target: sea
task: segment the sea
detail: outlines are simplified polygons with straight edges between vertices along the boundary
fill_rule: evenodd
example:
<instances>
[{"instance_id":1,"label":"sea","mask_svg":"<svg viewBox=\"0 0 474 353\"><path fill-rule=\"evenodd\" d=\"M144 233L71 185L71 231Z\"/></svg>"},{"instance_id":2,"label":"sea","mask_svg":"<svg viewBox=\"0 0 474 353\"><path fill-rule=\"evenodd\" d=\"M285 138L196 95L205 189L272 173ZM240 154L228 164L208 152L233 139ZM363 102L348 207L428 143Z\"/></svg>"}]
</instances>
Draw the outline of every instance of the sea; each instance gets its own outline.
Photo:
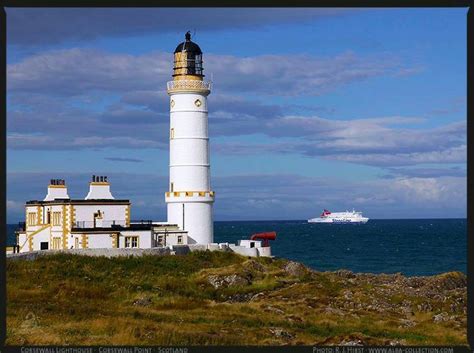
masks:
<instances>
[{"instance_id":1,"label":"sea","mask_svg":"<svg viewBox=\"0 0 474 353\"><path fill-rule=\"evenodd\" d=\"M345 269L355 272L376 273L399 273L409 276L432 275L452 271L466 272L467 264L467 219L421 219L383 220L371 219L368 223L356 225L348 224L319 224L309 223L305 220L273 221L230 221L214 222L214 242L224 242L235 243L240 239L247 239L254 233L273 231L277 233L276 241L271 241L272 255L300 262L318 271L330 271ZM7 244L13 244L16 225L8 225Z\"/></svg>"}]
</instances>

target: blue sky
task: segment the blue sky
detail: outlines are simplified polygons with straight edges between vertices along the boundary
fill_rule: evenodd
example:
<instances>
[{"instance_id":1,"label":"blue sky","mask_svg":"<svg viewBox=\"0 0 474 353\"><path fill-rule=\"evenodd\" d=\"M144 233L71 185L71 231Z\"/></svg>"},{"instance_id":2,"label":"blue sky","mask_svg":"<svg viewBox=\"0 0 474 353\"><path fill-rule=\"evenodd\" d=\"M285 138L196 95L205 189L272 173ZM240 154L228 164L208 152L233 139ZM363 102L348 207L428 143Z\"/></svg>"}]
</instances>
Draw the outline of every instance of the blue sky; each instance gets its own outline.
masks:
<instances>
[{"instance_id":1,"label":"blue sky","mask_svg":"<svg viewBox=\"0 0 474 353\"><path fill-rule=\"evenodd\" d=\"M128 198L133 202L132 218L166 219L164 198L168 174L168 103L165 88L171 77L172 51L190 29L204 53L204 68L208 79L213 78L213 92L209 95L212 185L216 192L215 215L216 220L273 219L305 219L318 214L322 208L337 210L355 208L374 218L466 217L466 9L62 9L18 9L7 9L8 71L7 139L8 221L15 222L22 218L24 200L43 198L49 178L66 178L71 197L83 198L87 192L87 182L91 174L109 175L115 197Z\"/></svg>"}]
</instances>

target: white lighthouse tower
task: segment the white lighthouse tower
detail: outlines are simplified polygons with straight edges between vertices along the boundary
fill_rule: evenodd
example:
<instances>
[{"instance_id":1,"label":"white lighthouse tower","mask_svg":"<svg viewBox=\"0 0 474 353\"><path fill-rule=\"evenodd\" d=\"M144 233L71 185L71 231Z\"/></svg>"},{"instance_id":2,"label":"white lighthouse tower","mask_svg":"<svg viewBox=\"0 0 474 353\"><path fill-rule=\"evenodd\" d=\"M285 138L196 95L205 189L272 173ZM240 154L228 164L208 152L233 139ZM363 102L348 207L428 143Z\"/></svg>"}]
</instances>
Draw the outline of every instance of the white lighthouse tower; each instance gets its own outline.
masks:
<instances>
[{"instance_id":1,"label":"white lighthouse tower","mask_svg":"<svg viewBox=\"0 0 474 353\"><path fill-rule=\"evenodd\" d=\"M176 224L183 230L188 231L188 243L207 244L213 242L213 215L212 208L214 200L214 193L211 189L210 180L210 168L207 97L210 93L211 83L203 80L202 52L198 45L191 41L191 36L188 31L185 36L185 42L178 45L174 53L174 59L173 80L167 83L167 91L170 97L170 161L169 190L166 194L165 199L167 204L168 222Z\"/></svg>"}]
</instances>

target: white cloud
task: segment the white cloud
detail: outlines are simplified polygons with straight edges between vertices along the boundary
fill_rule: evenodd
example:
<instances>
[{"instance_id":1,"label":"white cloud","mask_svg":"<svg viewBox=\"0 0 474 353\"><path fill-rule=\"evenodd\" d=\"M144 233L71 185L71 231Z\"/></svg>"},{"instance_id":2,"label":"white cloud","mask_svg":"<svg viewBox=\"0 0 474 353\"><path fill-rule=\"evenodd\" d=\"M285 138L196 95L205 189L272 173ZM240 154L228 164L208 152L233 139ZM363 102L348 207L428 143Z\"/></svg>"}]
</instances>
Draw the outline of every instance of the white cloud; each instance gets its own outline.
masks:
<instances>
[{"instance_id":1,"label":"white cloud","mask_svg":"<svg viewBox=\"0 0 474 353\"><path fill-rule=\"evenodd\" d=\"M429 163L466 163L466 143L467 135L465 122L458 122L435 128L427 129L413 129L394 127L389 125L417 123L425 120L417 118L392 117L365 119L343 120L333 120L316 117L297 117L293 116L273 119L268 121L265 128L261 132L273 137L288 137L295 138L283 142L278 141L256 144L244 143L221 143L214 146L219 153L240 154L249 154L258 151L262 153L289 153L375 166L399 166Z\"/></svg>"},{"instance_id":2,"label":"white cloud","mask_svg":"<svg viewBox=\"0 0 474 353\"><path fill-rule=\"evenodd\" d=\"M467 154L466 145L460 145L462 146L449 147L448 149L423 152L405 153L397 153L395 148L392 155L389 150L384 153L377 153L343 154L326 156L323 158L361 164L386 167L395 166L403 166L434 163L435 164L451 164L466 163ZM437 148L436 144L433 144L432 148L435 149ZM406 148L410 146L402 146Z\"/></svg>"},{"instance_id":3,"label":"white cloud","mask_svg":"<svg viewBox=\"0 0 474 353\"><path fill-rule=\"evenodd\" d=\"M291 174L253 174L212 178L212 186L216 193L215 214L217 220L228 219L306 219L312 217L323 209L342 210L355 208L362 211L372 218L435 217L466 217L466 177L440 177L436 178L398 177L393 179L355 180L337 178L307 177ZM166 216L164 194L168 185L168 176L142 174L108 173L112 192L116 198L131 199L133 205L133 217L138 218L163 220ZM32 198L43 198L46 193L47 179L58 177L65 178L70 196L74 198L83 198L87 193L87 185L90 175L70 173L9 173L8 178L8 199L21 203ZM22 209L8 209L9 219L13 222L24 216ZM132 178L141 183L129 183Z\"/></svg>"},{"instance_id":4,"label":"white cloud","mask_svg":"<svg viewBox=\"0 0 474 353\"><path fill-rule=\"evenodd\" d=\"M466 159L466 123L460 122L437 127L421 129L412 125L425 123L425 117L393 116L351 119L330 119L305 113L294 114L300 107L269 104L245 98L242 93L289 95L318 95L339 86L371 77L392 74L402 67L396 58L387 55L364 57L349 52L329 57L317 57L298 55L267 55L248 57L209 55L205 58L208 72L213 72L219 94L209 99L214 108L210 114L210 131L213 136L235 136L253 134L263 134L271 138L269 142L261 144L214 143L212 148L222 153L249 154L256 150L269 153L288 153L368 165L388 167L432 163L464 163ZM165 83L171 77L171 54L155 53L134 56L77 48L38 53L8 67L8 88L10 94L8 148L65 149L114 147L127 148L168 148L168 99L164 91ZM114 95L119 101L106 105L101 112L90 110L85 102L93 99L97 96ZM312 70L302 70L309 65Z\"/></svg>"},{"instance_id":5,"label":"white cloud","mask_svg":"<svg viewBox=\"0 0 474 353\"><path fill-rule=\"evenodd\" d=\"M170 80L172 71L172 55L168 53L153 53L135 56L124 54L115 54L89 49L75 48L45 52L30 56L19 62L8 66L8 91L43 92L61 95L73 95L96 90L122 93L137 90L164 90L166 81ZM249 91L272 95L318 95L342 85L378 76L391 74L402 66L395 57L386 55L359 56L351 52L328 57L319 57L304 55L263 55L251 57L205 54L205 72L213 74L215 86L222 92L234 91L240 93Z\"/></svg>"},{"instance_id":6,"label":"white cloud","mask_svg":"<svg viewBox=\"0 0 474 353\"><path fill-rule=\"evenodd\" d=\"M412 178L400 178L393 180L389 183L389 187L397 194L399 198L403 198L406 201L410 201L415 204L425 204L431 202L435 202L438 206L453 204L454 199L461 203L458 206L462 206L465 207L466 197L466 191L465 178L451 177L429 178L421 178L416 177Z\"/></svg>"},{"instance_id":7,"label":"white cloud","mask_svg":"<svg viewBox=\"0 0 474 353\"><path fill-rule=\"evenodd\" d=\"M63 139L58 141L53 136L19 134L9 134L7 137L7 144L8 148L21 149L65 150L72 149L95 148L109 148L111 147L132 149L155 148L166 149L167 145L164 141L148 140L143 138L126 137L113 137L97 136L75 137L71 139Z\"/></svg>"},{"instance_id":8,"label":"white cloud","mask_svg":"<svg viewBox=\"0 0 474 353\"><path fill-rule=\"evenodd\" d=\"M70 95L79 94L93 90L116 92L138 89L149 89L164 86L164 78L171 76L172 58L170 54L160 53L155 53L139 56L135 56L124 54L112 54L98 50L73 48L42 53L30 56L18 63L9 65L7 70L9 91L34 92L38 93L43 92L64 95Z\"/></svg>"}]
</instances>

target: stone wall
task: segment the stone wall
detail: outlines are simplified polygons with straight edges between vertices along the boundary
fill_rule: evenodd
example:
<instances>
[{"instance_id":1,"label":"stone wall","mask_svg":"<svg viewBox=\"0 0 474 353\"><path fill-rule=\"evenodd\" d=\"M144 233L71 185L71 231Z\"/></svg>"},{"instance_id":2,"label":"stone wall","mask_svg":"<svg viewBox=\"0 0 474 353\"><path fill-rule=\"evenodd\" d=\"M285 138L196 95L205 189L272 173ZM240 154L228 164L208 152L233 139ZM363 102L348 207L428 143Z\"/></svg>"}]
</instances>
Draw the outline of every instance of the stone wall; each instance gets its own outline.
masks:
<instances>
[{"instance_id":1,"label":"stone wall","mask_svg":"<svg viewBox=\"0 0 474 353\"><path fill-rule=\"evenodd\" d=\"M64 253L71 254L90 256L103 256L107 257L130 256L156 255L160 256L163 255L167 255L171 253L170 249L166 248L137 249L107 249L79 249L57 250L48 250L27 252L23 253L11 254L7 254L7 258L12 260L19 259L34 260L40 256L45 256Z\"/></svg>"},{"instance_id":2,"label":"stone wall","mask_svg":"<svg viewBox=\"0 0 474 353\"><path fill-rule=\"evenodd\" d=\"M194 251L223 251L234 252L241 255L248 256L269 256L270 252L260 254L257 248L247 248L226 243L217 244L217 243L204 245L200 244L177 245L173 245L171 249L167 248L131 249L125 248L110 248L88 249L47 250L26 252L13 254L7 254L7 259L18 259L35 260L37 257L63 253L90 256L103 256L107 257L130 256L155 255L159 256L164 255L184 255Z\"/></svg>"}]
</instances>

